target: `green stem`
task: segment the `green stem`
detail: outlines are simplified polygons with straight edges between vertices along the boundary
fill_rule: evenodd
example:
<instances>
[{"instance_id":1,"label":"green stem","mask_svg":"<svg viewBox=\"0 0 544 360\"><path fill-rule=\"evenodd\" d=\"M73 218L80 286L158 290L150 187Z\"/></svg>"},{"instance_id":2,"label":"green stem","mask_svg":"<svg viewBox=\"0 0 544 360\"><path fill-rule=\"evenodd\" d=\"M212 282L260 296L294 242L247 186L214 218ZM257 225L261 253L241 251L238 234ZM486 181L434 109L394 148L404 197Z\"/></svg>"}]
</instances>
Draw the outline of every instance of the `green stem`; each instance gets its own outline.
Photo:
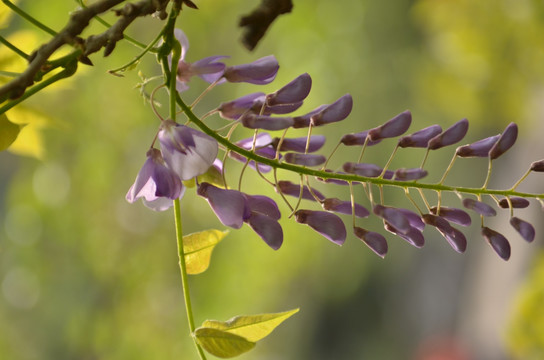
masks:
<instances>
[{"instance_id":1,"label":"green stem","mask_svg":"<svg viewBox=\"0 0 544 360\"><path fill-rule=\"evenodd\" d=\"M8 40L1 36L0 37L0 43L4 44L7 47L18 55L26 60L28 59L28 54L27 54L8 41Z\"/></svg>"},{"instance_id":2,"label":"green stem","mask_svg":"<svg viewBox=\"0 0 544 360\"><path fill-rule=\"evenodd\" d=\"M9 1L7 0L2 0L3 3L20 16L42 30L48 33L53 36L57 36L57 32L40 22L36 19Z\"/></svg>"},{"instance_id":3,"label":"green stem","mask_svg":"<svg viewBox=\"0 0 544 360\"><path fill-rule=\"evenodd\" d=\"M147 45L143 51L131 61L128 63L118 68L107 71L112 74L114 74L120 71L124 71L129 67L136 63L146 54L151 51L151 50L155 44L159 41L163 34L162 30L153 41Z\"/></svg>"},{"instance_id":4,"label":"green stem","mask_svg":"<svg viewBox=\"0 0 544 360\"><path fill-rule=\"evenodd\" d=\"M190 332L200 357L202 360L206 359L203 349L200 346L194 336L195 328L195 324L193 314L188 282L188 276L186 266L183 242L183 232L182 227L180 203L179 199L173 200L174 206L175 223L177 244L179 261L182 283L185 304L187 316Z\"/></svg>"},{"instance_id":5,"label":"green stem","mask_svg":"<svg viewBox=\"0 0 544 360\"><path fill-rule=\"evenodd\" d=\"M539 194L520 192L509 190L499 190L463 187L448 186L441 184L430 184L415 182L399 181L376 178L365 177L356 175L334 173L317 170L287 163L274 159L265 158L240 147L232 143L227 139L218 134L201 121L182 100L177 93L176 100L178 104L188 117L200 130L214 138L221 144L229 150L235 152L256 162L268 165L276 169L282 169L299 174L303 174L326 179L335 179L356 182L368 183L378 185L394 186L402 188L428 189L438 191L445 191L480 195L491 195L514 196L530 198L544 199L544 194Z\"/></svg>"}]
</instances>

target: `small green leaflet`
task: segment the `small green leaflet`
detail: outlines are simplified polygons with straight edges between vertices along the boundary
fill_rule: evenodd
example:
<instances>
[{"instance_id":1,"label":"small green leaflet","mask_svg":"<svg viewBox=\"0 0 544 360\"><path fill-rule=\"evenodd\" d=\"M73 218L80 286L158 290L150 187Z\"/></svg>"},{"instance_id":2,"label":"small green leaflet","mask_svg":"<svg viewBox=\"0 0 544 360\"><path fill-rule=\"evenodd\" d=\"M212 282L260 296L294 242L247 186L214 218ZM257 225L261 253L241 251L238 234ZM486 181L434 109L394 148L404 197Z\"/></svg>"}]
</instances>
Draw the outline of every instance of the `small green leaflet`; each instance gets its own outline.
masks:
<instances>
[{"instance_id":1,"label":"small green leaflet","mask_svg":"<svg viewBox=\"0 0 544 360\"><path fill-rule=\"evenodd\" d=\"M209 266L211 255L214 248L228 233L228 231L210 230L199 232L183 236L183 243L187 274L198 274L204 272Z\"/></svg>"},{"instance_id":2,"label":"small green leaflet","mask_svg":"<svg viewBox=\"0 0 544 360\"><path fill-rule=\"evenodd\" d=\"M0 114L0 151L6 150L16 139L20 131L20 126L9 121L8 117L4 114Z\"/></svg>"},{"instance_id":3,"label":"small green leaflet","mask_svg":"<svg viewBox=\"0 0 544 360\"><path fill-rule=\"evenodd\" d=\"M195 335L204 349L213 355L224 358L237 356L244 352L248 351L254 346L256 341L260 340L267 336L279 325L288 318L299 311L299 308L288 311L279 313L271 313L243 316L237 316L225 322L214 320L207 320L195 331Z\"/></svg>"}]
</instances>

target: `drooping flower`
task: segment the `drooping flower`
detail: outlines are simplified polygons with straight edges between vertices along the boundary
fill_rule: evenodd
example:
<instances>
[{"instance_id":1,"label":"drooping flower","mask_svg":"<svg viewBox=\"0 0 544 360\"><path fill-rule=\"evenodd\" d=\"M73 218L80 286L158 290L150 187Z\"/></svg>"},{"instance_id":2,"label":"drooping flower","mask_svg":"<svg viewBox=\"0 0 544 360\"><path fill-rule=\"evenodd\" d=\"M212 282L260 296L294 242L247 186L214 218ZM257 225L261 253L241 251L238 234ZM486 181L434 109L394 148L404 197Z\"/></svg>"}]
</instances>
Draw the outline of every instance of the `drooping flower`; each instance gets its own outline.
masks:
<instances>
[{"instance_id":1,"label":"drooping flower","mask_svg":"<svg viewBox=\"0 0 544 360\"><path fill-rule=\"evenodd\" d=\"M432 214L437 215L444 218L449 221L457 224L463 226L471 226L471 219L469 214L464 211L460 209L441 206L438 215L437 207L431 207L430 210Z\"/></svg>"},{"instance_id":2,"label":"drooping flower","mask_svg":"<svg viewBox=\"0 0 544 360\"><path fill-rule=\"evenodd\" d=\"M469 198L465 198L462 202L464 207L468 209L470 209L484 216L496 216L496 211L489 205L483 202L479 201Z\"/></svg>"},{"instance_id":3,"label":"drooping flower","mask_svg":"<svg viewBox=\"0 0 544 360\"><path fill-rule=\"evenodd\" d=\"M428 149L432 150L436 150L440 148L454 144L462 140L466 134L468 130L469 123L467 119L462 119L451 126L440 134L432 138L428 143Z\"/></svg>"},{"instance_id":4,"label":"drooping flower","mask_svg":"<svg viewBox=\"0 0 544 360\"><path fill-rule=\"evenodd\" d=\"M509 197L510 203L507 198L505 198L501 199L498 204L502 208L508 208L512 205L512 208L525 208L529 206L530 204L529 200L519 197Z\"/></svg>"},{"instance_id":5,"label":"drooping flower","mask_svg":"<svg viewBox=\"0 0 544 360\"><path fill-rule=\"evenodd\" d=\"M298 223L306 224L332 242L338 245L343 245L347 235L344 223L337 215L324 211L302 210L295 211L295 218Z\"/></svg>"},{"instance_id":6,"label":"drooping flower","mask_svg":"<svg viewBox=\"0 0 544 360\"><path fill-rule=\"evenodd\" d=\"M360 227L354 227L354 234L360 239L375 253L380 257L384 258L387 253L388 249L388 245L386 240L384 236L376 232L366 230Z\"/></svg>"},{"instance_id":7,"label":"drooping flower","mask_svg":"<svg viewBox=\"0 0 544 360\"><path fill-rule=\"evenodd\" d=\"M271 159L275 159L276 151L271 144L272 140L271 136L265 132L260 132L255 139L255 146L254 151L257 155ZM245 138L235 143L243 149L250 150L253 148L253 137ZM255 164L254 160L249 161L249 166L254 169L257 165L259 171L265 173L271 171L271 166L260 163ZM244 163L247 161L247 158L235 152L229 152L229 157L230 157Z\"/></svg>"},{"instance_id":8,"label":"drooping flower","mask_svg":"<svg viewBox=\"0 0 544 360\"><path fill-rule=\"evenodd\" d=\"M527 242L531 242L534 240L535 236L535 230L533 226L529 223L523 220L516 217L512 217L510 220L510 223L516 230Z\"/></svg>"},{"instance_id":9,"label":"drooping flower","mask_svg":"<svg viewBox=\"0 0 544 360\"><path fill-rule=\"evenodd\" d=\"M510 123L506 128L504 132L503 132L498 140L494 145L489 152L489 156L492 161L500 156L513 146L517 138L518 132L518 126L514 123Z\"/></svg>"},{"instance_id":10,"label":"drooping flower","mask_svg":"<svg viewBox=\"0 0 544 360\"><path fill-rule=\"evenodd\" d=\"M267 115L260 115L250 112L246 112L239 118L244 127L252 129L261 129L273 131L286 129L294 125L294 121L292 117L274 117Z\"/></svg>"},{"instance_id":11,"label":"drooping flower","mask_svg":"<svg viewBox=\"0 0 544 360\"><path fill-rule=\"evenodd\" d=\"M284 138L280 146L280 142L280 138L274 138L271 143L276 150L279 145L279 151L293 151L301 153L307 152L310 153L319 150L324 144L327 138L323 135L310 135L309 145L307 137L291 138Z\"/></svg>"},{"instance_id":12,"label":"drooping flower","mask_svg":"<svg viewBox=\"0 0 544 360\"><path fill-rule=\"evenodd\" d=\"M467 246L467 242L466 238L462 232L455 228L451 226L447 220L443 217L430 214L424 214L422 217L424 222L429 225L436 227L437 229L443 236L448 242L453 249L459 253L465 252Z\"/></svg>"},{"instance_id":13,"label":"drooping flower","mask_svg":"<svg viewBox=\"0 0 544 360\"><path fill-rule=\"evenodd\" d=\"M434 137L438 135L442 132L442 128L438 125L432 125L408 135L404 136L399 139L398 146L402 148L411 147L422 148L426 148L430 140Z\"/></svg>"},{"instance_id":14,"label":"drooping flower","mask_svg":"<svg viewBox=\"0 0 544 360\"><path fill-rule=\"evenodd\" d=\"M375 215L379 216L388 223L394 228L401 233L406 234L409 232L412 227L407 217L400 211L396 208L377 204L372 209Z\"/></svg>"},{"instance_id":15,"label":"drooping flower","mask_svg":"<svg viewBox=\"0 0 544 360\"><path fill-rule=\"evenodd\" d=\"M485 157L489 156L489 153L491 149L496 143L499 139L501 135L497 135L480 140L468 145L461 146L456 149L456 155L460 157Z\"/></svg>"},{"instance_id":16,"label":"drooping flower","mask_svg":"<svg viewBox=\"0 0 544 360\"><path fill-rule=\"evenodd\" d=\"M358 133L347 134L342 137L341 140L342 143L347 146L353 146L357 145L361 146L365 144L366 142L366 146L370 146L375 145L381 142L382 139L375 140L371 140L368 136L369 129Z\"/></svg>"},{"instance_id":17,"label":"drooping flower","mask_svg":"<svg viewBox=\"0 0 544 360\"><path fill-rule=\"evenodd\" d=\"M134 183L129 190L126 196L127 201L131 203L135 202L139 198L143 198L144 204L151 209L158 211L162 211L168 209L172 204L172 200L179 198L182 196L185 189L180 179L176 173L167 167L159 150L152 148L147 153L147 158L143 166L138 174Z\"/></svg>"},{"instance_id":18,"label":"drooping flower","mask_svg":"<svg viewBox=\"0 0 544 360\"><path fill-rule=\"evenodd\" d=\"M251 63L227 67L224 71L223 77L230 82L245 82L259 85L271 83L275 79L279 66L279 65L276 59L273 55L270 55L259 59Z\"/></svg>"},{"instance_id":19,"label":"drooping flower","mask_svg":"<svg viewBox=\"0 0 544 360\"><path fill-rule=\"evenodd\" d=\"M369 211L363 206L355 202L353 208L352 207L351 201L343 201L337 198L327 198L321 204L324 210L350 215L353 213L355 216L363 218L369 216Z\"/></svg>"},{"instance_id":20,"label":"drooping flower","mask_svg":"<svg viewBox=\"0 0 544 360\"><path fill-rule=\"evenodd\" d=\"M487 227L482 227L481 232L484 237L493 249L502 259L506 261L510 258L511 252L511 248L509 243L507 239L501 234Z\"/></svg>"},{"instance_id":21,"label":"drooping flower","mask_svg":"<svg viewBox=\"0 0 544 360\"><path fill-rule=\"evenodd\" d=\"M305 166L317 166L322 164L326 162L326 159L323 155L311 154L293 153L287 153L284 158L287 163L295 164Z\"/></svg>"},{"instance_id":22,"label":"drooping flower","mask_svg":"<svg viewBox=\"0 0 544 360\"><path fill-rule=\"evenodd\" d=\"M266 96L266 104L270 106L290 104L302 102L308 95L311 89L312 81L310 76L308 73L304 73L296 78L292 81L280 89L273 93Z\"/></svg>"},{"instance_id":23,"label":"drooping flower","mask_svg":"<svg viewBox=\"0 0 544 360\"><path fill-rule=\"evenodd\" d=\"M424 236L420 230L416 228L411 226L409 230L405 233L398 230L393 226L387 222L384 222L384 228L389 232L400 237L411 245L417 248L420 248L424 246L425 242Z\"/></svg>"},{"instance_id":24,"label":"drooping flower","mask_svg":"<svg viewBox=\"0 0 544 360\"><path fill-rule=\"evenodd\" d=\"M368 131L369 140L375 141L387 138L390 138L399 136L406 132L410 125L412 120L412 116L410 111L405 111L394 117L385 123L377 127L372 129Z\"/></svg>"},{"instance_id":25,"label":"drooping flower","mask_svg":"<svg viewBox=\"0 0 544 360\"><path fill-rule=\"evenodd\" d=\"M199 131L183 125L178 124L168 118L161 124L161 128L158 134L158 139L161 145L161 151L165 161L172 170L177 173L181 180L188 180L206 172L213 163L216 158L218 151L218 145L215 139Z\"/></svg>"},{"instance_id":26,"label":"drooping flower","mask_svg":"<svg viewBox=\"0 0 544 360\"><path fill-rule=\"evenodd\" d=\"M538 160L540 161L536 161L532 163L531 164L530 169L531 171L540 172L544 172L544 160Z\"/></svg>"},{"instance_id":27,"label":"drooping flower","mask_svg":"<svg viewBox=\"0 0 544 360\"><path fill-rule=\"evenodd\" d=\"M403 181L409 181L418 180L426 176L427 176L428 172L424 169L420 168L401 168L396 170L395 169L393 181L394 180Z\"/></svg>"},{"instance_id":28,"label":"drooping flower","mask_svg":"<svg viewBox=\"0 0 544 360\"><path fill-rule=\"evenodd\" d=\"M298 197L300 196L300 185L295 184L289 181L278 181L277 185L278 185L276 190L283 194ZM308 187L304 184L302 192L302 199L312 200L313 201L317 201L312 194L313 193L318 199L323 200L325 199L325 196L318 191L314 189L310 191Z\"/></svg>"},{"instance_id":29,"label":"drooping flower","mask_svg":"<svg viewBox=\"0 0 544 360\"><path fill-rule=\"evenodd\" d=\"M310 120L313 126L319 126L343 120L350 114L353 106L353 100L351 94L345 94L333 103L324 107L321 111L316 114L311 116Z\"/></svg>"}]
</instances>

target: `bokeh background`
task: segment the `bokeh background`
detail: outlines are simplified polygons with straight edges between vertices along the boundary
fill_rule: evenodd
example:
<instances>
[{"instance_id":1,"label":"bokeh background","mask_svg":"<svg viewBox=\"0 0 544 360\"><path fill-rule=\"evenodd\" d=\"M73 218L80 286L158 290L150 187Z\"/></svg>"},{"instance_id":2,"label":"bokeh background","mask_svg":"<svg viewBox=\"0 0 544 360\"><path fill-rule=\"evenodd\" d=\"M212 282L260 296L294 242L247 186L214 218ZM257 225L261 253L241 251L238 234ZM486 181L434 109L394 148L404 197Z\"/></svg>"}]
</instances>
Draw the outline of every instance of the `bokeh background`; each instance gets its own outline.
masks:
<instances>
[{"instance_id":1,"label":"bokeh background","mask_svg":"<svg viewBox=\"0 0 544 360\"><path fill-rule=\"evenodd\" d=\"M124 198L144 159L159 122L135 85L158 74L160 69L152 55L122 79L106 72L131 60L140 50L124 41L110 57L90 56L95 66L82 68L76 76L41 93L9 113L10 118L26 125L17 143L7 152L0 153L0 359L54 359L197 359L186 325L171 211L155 214L140 203L129 205ZM511 239L512 258L502 262L479 235L478 220L467 232L469 245L466 255L457 255L437 232L426 229L426 246L419 250L388 234L390 250L385 259L378 258L353 235L340 248L285 216L281 221L286 235L283 247L275 253L248 228L231 232L215 249L209 270L190 279L197 324L209 318L223 321L235 315L282 311L298 307L302 310L241 359L409 359L488 360L544 358L544 271L542 210L537 202L517 215L534 223L538 234L534 244L527 244L508 226L506 212L485 223ZM324 154L329 153L343 134L375 127L408 108L412 111L414 130L438 123L445 128L464 117L471 121L466 143L501 132L513 120L521 126L518 144L495 164L491 187L508 188L523 174L531 162L543 158L544 82L544 2L536 0L396 0L392 1L344 0L294 0L293 12L278 19L256 50L250 54L239 42L238 18L258 5L258 0L199 0L200 11L186 9L178 23L190 38L189 62L215 54L232 56L227 63L236 65L273 53L282 66L275 82L263 87L227 84L218 87L195 108L201 115L224 101L255 91L273 91L305 71L313 77L313 89L300 114L351 92L355 105L351 116L340 125L314 129L329 138ZM186 233L212 228L224 229L204 201L189 190L181 203ZM20 6L53 29L60 29L77 5L74 1L20 1ZM3 18L0 33L28 52L49 38L17 16ZM480 187L488 165L483 159L459 160L446 183ZM144 43L152 40L162 23L157 19L139 19L127 33ZM428 161L429 181L439 180L451 157L454 147L432 153ZM280 201L256 174L247 171L243 181L244 192L268 194ZM392 167L418 167L424 153L415 149L400 152ZM367 150L365 160L384 164L394 146L392 140ZM20 71L24 65L0 44L0 71ZM347 161L356 161L358 150L344 148L332 158L336 167ZM543 179L532 175L519 189L543 194ZM316 184L316 188L332 196L348 197L345 187ZM401 190L390 189L385 195L389 204L406 204ZM195 79L185 97L195 99L206 85ZM229 182L236 183L240 166L229 162ZM365 220L362 225L376 231L382 227L377 221ZM246 131L237 129L236 139L251 135ZM85 35L103 30L94 23ZM226 123L211 117L209 123L216 127ZM452 206L460 206L456 197L446 198ZM148 93L160 82L154 81L145 88ZM356 194L361 203L367 204L360 190ZM293 179L292 175L281 173L280 178ZM293 130L289 136L304 136Z\"/></svg>"}]
</instances>

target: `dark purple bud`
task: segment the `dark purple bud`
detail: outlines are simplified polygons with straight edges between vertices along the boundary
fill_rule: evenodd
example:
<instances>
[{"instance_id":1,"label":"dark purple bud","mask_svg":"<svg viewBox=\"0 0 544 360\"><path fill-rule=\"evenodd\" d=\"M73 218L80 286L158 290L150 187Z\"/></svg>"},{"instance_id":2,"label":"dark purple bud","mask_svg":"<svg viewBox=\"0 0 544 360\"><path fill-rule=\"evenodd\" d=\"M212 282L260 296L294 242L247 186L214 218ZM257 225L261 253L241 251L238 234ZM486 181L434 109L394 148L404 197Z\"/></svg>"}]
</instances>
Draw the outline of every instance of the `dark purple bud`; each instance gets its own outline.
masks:
<instances>
[{"instance_id":1,"label":"dark purple bud","mask_svg":"<svg viewBox=\"0 0 544 360\"><path fill-rule=\"evenodd\" d=\"M328 212L323 211L299 210L295 214L295 218L298 223L306 224L332 242L338 245L343 245L347 236L345 227L343 221L338 216Z\"/></svg>"},{"instance_id":2,"label":"dark purple bud","mask_svg":"<svg viewBox=\"0 0 544 360\"><path fill-rule=\"evenodd\" d=\"M278 187L280 192L286 195L294 196L298 198L300 195L300 185L294 184L289 181L278 181ZM307 186L303 186L302 198L305 199L315 201L317 201L311 193ZM312 192L321 200L325 200L325 196L318 191L312 188Z\"/></svg>"},{"instance_id":3,"label":"dark purple bud","mask_svg":"<svg viewBox=\"0 0 544 360\"><path fill-rule=\"evenodd\" d=\"M464 211L460 209L441 206L439 215L437 212L437 208L433 206L430 210L432 214L440 216L449 221L457 224L463 226L471 226L471 219L469 214Z\"/></svg>"},{"instance_id":4,"label":"dark purple bud","mask_svg":"<svg viewBox=\"0 0 544 360\"><path fill-rule=\"evenodd\" d=\"M272 249L277 250L280 248L283 242L283 232L280 224L274 219L258 212L251 212L250 216L246 221L251 228L264 240L266 244L270 246Z\"/></svg>"},{"instance_id":5,"label":"dark purple bud","mask_svg":"<svg viewBox=\"0 0 544 360\"><path fill-rule=\"evenodd\" d=\"M516 217L512 217L510 220L510 223L527 242L531 242L534 240L535 236L535 230L533 226L529 223Z\"/></svg>"},{"instance_id":6,"label":"dark purple bud","mask_svg":"<svg viewBox=\"0 0 544 360\"><path fill-rule=\"evenodd\" d=\"M462 203L465 208L470 209L484 216L496 216L496 211L489 205L483 202L474 200L475 199L468 198L464 199L463 199Z\"/></svg>"},{"instance_id":7,"label":"dark purple bud","mask_svg":"<svg viewBox=\"0 0 544 360\"><path fill-rule=\"evenodd\" d=\"M317 166L325 163L326 159L323 155L310 154L292 153L286 153L284 159L287 163L295 164L305 166Z\"/></svg>"},{"instance_id":8,"label":"dark purple bud","mask_svg":"<svg viewBox=\"0 0 544 360\"><path fill-rule=\"evenodd\" d=\"M388 249L388 245L386 240L384 236L378 233L366 230L362 228L358 227L354 227L354 234L360 239L375 253L380 257L384 258L387 253Z\"/></svg>"},{"instance_id":9,"label":"dark purple bud","mask_svg":"<svg viewBox=\"0 0 544 360\"><path fill-rule=\"evenodd\" d=\"M530 204L529 200L519 197L511 197L510 200L511 204L513 208L525 208L529 206ZM510 203L509 203L507 198L504 198L499 201L499 206L502 208L510 208Z\"/></svg>"},{"instance_id":10,"label":"dark purple bud","mask_svg":"<svg viewBox=\"0 0 544 360\"><path fill-rule=\"evenodd\" d=\"M224 70L226 67L225 63L217 62L216 61L223 58L227 58L229 56L210 56L194 62L190 65L191 72L197 75L207 82L212 83L220 79L223 75Z\"/></svg>"},{"instance_id":11,"label":"dark purple bud","mask_svg":"<svg viewBox=\"0 0 544 360\"><path fill-rule=\"evenodd\" d=\"M407 219L409 221L410 225L411 226L421 231L423 231L425 227L425 223L422 220L420 215L410 210L402 208L397 208L397 210L401 212Z\"/></svg>"},{"instance_id":12,"label":"dark purple bud","mask_svg":"<svg viewBox=\"0 0 544 360\"><path fill-rule=\"evenodd\" d=\"M294 119L295 123L293 127L296 128L300 128L309 127L311 119L311 117L319 113L327 107L329 105L320 105L320 106L308 113L304 115L294 117Z\"/></svg>"},{"instance_id":13,"label":"dark purple bud","mask_svg":"<svg viewBox=\"0 0 544 360\"><path fill-rule=\"evenodd\" d=\"M461 253L465 252L467 246L467 242L466 238L463 233L456 229L451 226L448 221L443 218L442 217L430 214L424 214L423 217L423 221L427 224L436 227L437 229L443 236L448 242L453 249L457 252Z\"/></svg>"},{"instance_id":14,"label":"dark purple bud","mask_svg":"<svg viewBox=\"0 0 544 360\"><path fill-rule=\"evenodd\" d=\"M482 227L481 233L494 250L502 259L506 261L510 258L511 252L511 248L509 243L507 239L501 234L487 227Z\"/></svg>"},{"instance_id":15,"label":"dark purple bud","mask_svg":"<svg viewBox=\"0 0 544 360\"><path fill-rule=\"evenodd\" d=\"M411 168L409 169L403 168L399 169L397 169L394 173L394 180L402 181L406 181L417 180L427 176L428 172L425 170L421 168Z\"/></svg>"},{"instance_id":16,"label":"dark purple bud","mask_svg":"<svg viewBox=\"0 0 544 360\"><path fill-rule=\"evenodd\" d=\"M376 165L367 163L358 163L348 162L343 165L343 170L349 173L355 174L360 176L369 177L377 177L383 172L382 168Z\"/></svg>"},{"instance_id":17,"label":"dark purple bud","mask_svg":"<svg viewBox=\"0 0 544 360\"><path fill-rule=\"evenodd\" d=\"M467 133L469 124L467 119L462 119L454 124L439 135L436 136L431 139L428 144L428 149L435 150L447 146L454 144L462 140Z\"/></svg>"},{"instance_id":18,"label":"dark purple bud","mask_svg":"<svg viewBox=\"0 0 544 360\"><path fill-rule=\"evenodd\" d=\"M278 62L274 56L270 55L259 59L251 63L228 67L225 69L223 77L230 82L244 82L261 85L262 84L267 84L273 81L279 68Z\"/></svg>"},{"instance_id":19,"label":"dark purple bud","mask_svg":"<svg viewBox=\"0 0 544 360\"><path fill-rule=\"evenodd\" d=\"M399 232L405 234L407 234L410 230L412 228L409 221L405 215L399 209L391 207L387 207L379 204L373 206L373 213L378 216L382 218Z\"/></svg>"},{"instance_id":20,"label":"dark purple bud","mask_svg":"<svg viewBox=\"0 0 544 360\"><path fill-rule=\"evenodd\" d=\"M207 199L212 209L219 219L224 225L238 229L242 226L244 219L248 218L250 214L246 199L242 193L238 191L218 188L208 183L201 183L197 190L197 194Z\"/></svg>"},{"instance_id":21,"label":"dark purple bud","mask_svg":"<svg viewBox=\"0 0 544 360\"><path fill-rule=\"evenodd\" d=\"M385 229L395 235L399 236L413 246L420 248L424 246L425 242L424 237L421 231L413 227L412 226L406 234L399 231L389 223L385 222L384 227Z\"/></svg>"},{"instance_id":22,"label":"dark purple bud","mask_svg":"<svg viewBox=\"0 0 544 360\"><path fill-rule=\"evenodd\" d=\"M404 111L382 125L373 129L369 130L368 135L370 140L376 141L381 139L388 138L396 137L401 135L407 131L410 125L412 120L412 116L410 111Z\"/></svg>"},{"instance_id":23,"label":"dark purple bud","mask_svg":"<svg viewBox=\"0 0 544 360\"><path fill-rule=\"evenodd\" d=\"M540 161L533 162L530 167L531 171L540 172L544 172L544 160L538 160Z\"/></svg>"},{"instance_id":24,"label":"dark purple bud","mask_svg":"<svg viewBox=\"0 0 544 360\"><path fill-rule=\"evenodd\" d=\"M406 136L400 137L398 145L402 148L411 147L422 148L426 148L431 138L435 137L442 132L442 128L438 125L433 125L428 127Z\"/></svg>"},{"instance_id":25,"label":"dark purple bud","mask_svg":"<svg viewBox=\"0 0 544 360\"><path fill-rule=\"evenodd\" d=\"M323 209L329 211L350 215L352 214L352 206L350 201L343 201L339 199L335 198L326 198L322 204ZM363 206L354 202L355 216L363 218L369 216L369 211Z\"/></svg>"},{"instance_id":26,"label":"dark purple bud","mask_svg":"<svg viewBox=\"0 0 544 360\"><path fill-rule=\"evenodd\" d=\"M257 103L259 107L263 105L262 101L265 97L265 93L255 93L249 94L229 102L221 103L218 109L219 113L222 118L233 120L237 119L253 107Z\"/></svg>"},{"instance_id":27,"label":"dark purple bud","mask_svg":"<svg viewBox=\"0 0 544 360\"><path fill-rule=\"evenodd\" d=\"M341 141L344 145L349 146L359 145L360 146L364 145L366 140L366 145L369 146L375 145L381 142L381 139L375 140L375 141L368 139L367 141L367 138L369 130L365 130L367 131L359 132L360 133L347 134L342 137Z\"/></svg>"},{"instance_id":28,"label":"dark purple bud","mask_svg":"<svg viewBox=\"0 0 544 360\"><path fill-rule=\"evenodd\" d=\"M302 106L303 102L302 101L294 103L290 104L288 104L271 106L265 105L264 109L263 115L276 114L288 114L293 112ZM255 113L260 113L262 106L261 104L257 104L251 109Z\"/></svg>"},{"instance_id":29,"label":"dark purple bud","mask_svg":"<svg viewBox=\"0 0 544 360\"><path fill-rule=\"evenodd\" d=\"M352 98L350 94L346 94L333 103L327 106L321 111L311 117L310 122L315 126L319 126L331 123L340 121L346 118L351 112L353 104Z\"/></svg>"},{"instance_id":30,"label":"dark purple bud","mask_svg":"<svg viewBox=\"0 0 544 360\"><path fill-rule=\"evenodd\" d=\"M253 113L248 112L241 116L240 120L245 127L252 129L277 130L281 130L286 129L293 126L294 122L292 117L273 117L266 115L257 115Z\"/></svg>"},{"instance_id":31,"label":"dark purple bud","mask_svg":"<svg viewBox=\"0 0 544 360\"><path fill-rule=\"evenodd\" d=\"M316 179L323 182L328 183L332 183L340 185L349 185L349 183L348 181L330 178L324 179L326 178L317 177ZM325 169L324 171L330 173L345 174L347 173L341 172L333 172L333 171L329 169ZM357 182L353 182L353 184L360 184Z\"/></svg>"},{"instance_id":32,"label":"dark purple bud","mask_svg":"<svg viewBox=\"0 0 544 360\"><path fill-rule=\"evenodd\" d=\"M270 94L266 96L266 104L270 106L282 104L290 104L303 101L307 97L309 93L311 88L312 82L310 75L306 73L304 73L274 93Z\"/></svg>"},{"instance_id":33,"label":"dark purple bud","mask_svg":"<svg viewBox=\"0 0 544 360\"><path fill-rule=\"evenodd\" d=\"M280 220L281 216L280 210L274 200L262 195L251 195L243 194L247 201L247 205L252 213L256 212L267 216L275 220Z\"/></svg>"},{"instance_id":34,"label":"dark purple bud","mask_svg":"<svg viewBox=\"0 0 544 360\"><path fill-rule=\"evenodd\" d=\"M510 123L506 128L495 145L491 149L489 153L490 160L493 160L499 157L513 146L517 138L518 132L518 126L514 123Z\"/></svg>"},{"instance_id":35,"label":"dark purple bud","mask_svg":"<svg viewBox=\"0 0 544 360\"><path fill-rule=\"evenodd\" d=\"M488 157L489 153L491 149L499 139L501 135L494 135L496 136L489 137L478 141L468 145L461 146L456 149L456 155L460 157Z\"/></svg>"},{"instance_id":36,"label":"dark purple bud","mask_svg":"<svg viewBox=\"0 0 544 360\"><path fill-rule=\"evenodd\" d=\"M298 138L284 138L281 144L280 151L293 151L301 153L305 153L307 144L307 137L300 137ZM311 135L307 151L308 153L314 152L320 149L324 145L326 138L324 135ZM272 142L273 148L277 149L281 138L275 138Z\"/></svg>"}]
</instances>

